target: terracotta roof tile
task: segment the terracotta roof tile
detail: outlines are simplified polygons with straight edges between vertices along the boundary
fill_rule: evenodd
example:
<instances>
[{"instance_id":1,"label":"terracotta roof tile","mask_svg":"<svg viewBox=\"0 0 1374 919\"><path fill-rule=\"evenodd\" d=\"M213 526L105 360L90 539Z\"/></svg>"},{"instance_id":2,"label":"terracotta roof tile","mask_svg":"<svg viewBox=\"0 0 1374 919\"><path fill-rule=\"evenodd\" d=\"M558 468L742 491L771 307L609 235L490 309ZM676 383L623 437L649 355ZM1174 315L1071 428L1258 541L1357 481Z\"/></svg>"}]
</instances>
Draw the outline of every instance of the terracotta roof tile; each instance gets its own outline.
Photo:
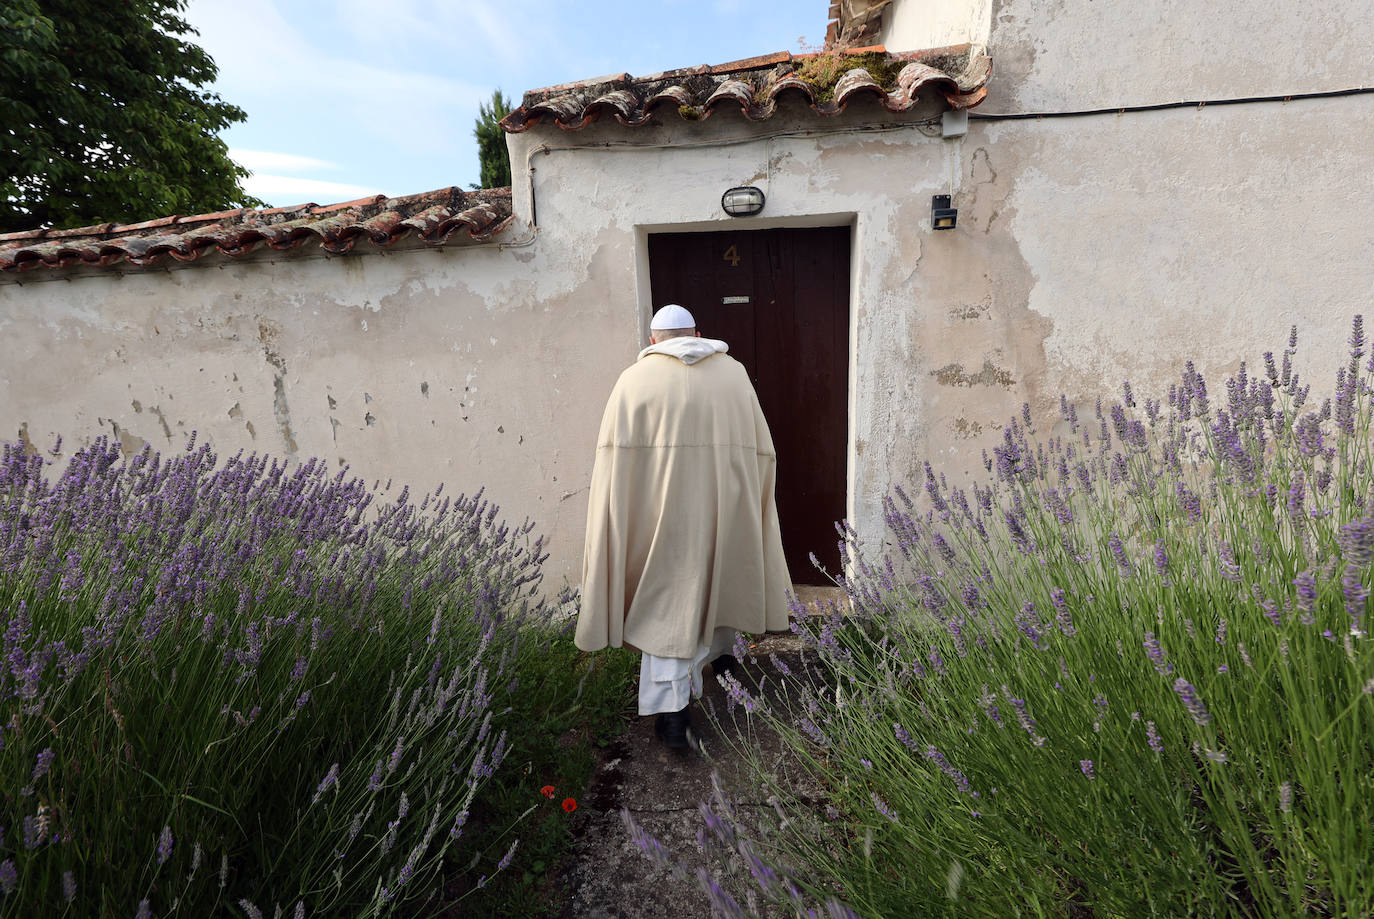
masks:
<instances>
[{"instance_id":1,"label":"terracotta roof tile","mask_svg":"<svg viewBox=\"0 0 1374 919\"><path fill-rule=\"evenodd\" d=\"M121 232L131 232L137 230L148 229L171 225L181 220L181 215L172 215L133 224L122 225L120 228ZM81 227L74 231L64 231L70 234L80 234ZM57 235L57 232L49 234L49 238Z\"/></svg>"},{"instance_id":2,"label":"terracotta roof tile","mask_svg":"<svg viewBox=\"0 0 1374 919\"><path fill-rule=\"evenodd\" d=\"M846 48L872 39L880 32L885 12L892 0L838 0L829 7L829 22L826 35L826 48Z\"/></svg>"},{"instance_id":3,"label":"terracotta roof tile","mask_svg":"<svg viewBox=\"0 0 1374 919\"><path fill-rule=\"evenodd\" d=\"M786 51L762 55L709 67L709 72L716 74L725 74L788 62L792 61L792 55Z\"/></svg>"},{"instance_id":4,"label":"terracotta roof tile","mask_svg":"<svg viewBox=\"0 0 1374 919\"><path fill-rule=\"evenodd\" d=\"M454 242L486 240L505 229L513 221L509 188L466 191L453 187L393 199L380 195L329 205L304 204L286 208L228 210L211 214L166 217L129 225L106 224L65 230L36 230L0 235L0 274L80 266L107 267L123 263L146 267L169 259L188 262L214 252L241 258L262 246L284 252L315 244L332 253L350 252L361 239L383 249L412 234L429 245L438 246Z\"/></svg>"},{"instance_id":5,"label":"terracotta roof tile","mask_svg":"<svg viewBox=\"0 0 1374 919\"><path fill-rule=\"evenodd\" d=\"M785 94L800 95L818 116L839 115L857 95L871 95L891 112L905 112L916 106L921 89L932 88L957 110L976 106L987 95L985 86L990 70L990 59L967 44L923 51L889 54L881 45L854 49L839 54L839 61L864 55L879 55L891 66L903 65L889 85L881 85L867 69L853 66L831 87L819 87L797 72L807 61L818 56L780 52L720 65L679 69L637 78L621 74L562 84L526 92L521 106L500 122L505 131L519 133L547 121L567 130L578 130L608 115L627 128L648 125L659 108L670 107L686 122L702 121L719 109L736 110L752 121L765 121L776 112L779 98Z\"/></svg>"}]
</instances>

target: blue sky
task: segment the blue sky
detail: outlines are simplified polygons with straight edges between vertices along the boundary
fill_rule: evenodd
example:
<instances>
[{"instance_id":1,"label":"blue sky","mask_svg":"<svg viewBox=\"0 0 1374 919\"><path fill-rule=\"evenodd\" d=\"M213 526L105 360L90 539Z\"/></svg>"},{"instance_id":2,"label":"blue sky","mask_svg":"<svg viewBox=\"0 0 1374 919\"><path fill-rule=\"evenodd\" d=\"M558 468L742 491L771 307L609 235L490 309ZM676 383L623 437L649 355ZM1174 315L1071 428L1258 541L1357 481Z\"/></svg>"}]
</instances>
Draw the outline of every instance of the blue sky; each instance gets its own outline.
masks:
<instances>
[{"instance_id":1,"label":"blue sky","mask_svg":"<svg viewBox=\"0 0 1374 919\"><path fill-rule=\"evenodd\" d=\"M517 103L526 89L614 73L647 74L672 68L724 62L782 50L797 52L800 37L813 46L824 40L828 0L584 0L191 0L185 15L221 69L213 89L249 117L223 134L234 158L254 173L246 189L274 206L336 202L373 194L402 195L477 182L478 162L472 133L479 106L498 87Z\"/></svg>"}]
</instances>

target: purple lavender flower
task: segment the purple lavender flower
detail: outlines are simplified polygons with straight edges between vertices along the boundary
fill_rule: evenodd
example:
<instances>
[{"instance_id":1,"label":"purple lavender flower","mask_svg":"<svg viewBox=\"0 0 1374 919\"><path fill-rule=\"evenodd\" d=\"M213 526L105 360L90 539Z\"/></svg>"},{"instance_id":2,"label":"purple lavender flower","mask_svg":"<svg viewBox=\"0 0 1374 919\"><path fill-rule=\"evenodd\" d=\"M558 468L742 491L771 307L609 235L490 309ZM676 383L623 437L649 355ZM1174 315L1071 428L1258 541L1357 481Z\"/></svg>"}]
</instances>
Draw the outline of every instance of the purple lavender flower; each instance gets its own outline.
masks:
<instances>
[{"instance_id":1,"label":"purple lavender flower","mask_svg":"<svg viewBox=\"0 0 1374 919\"><path fill-rule=\"evenodd\" d=\"M464 809L457 815L453 824L450 829L449 834L449 839L457 839L461 834L469 815L468 811Z\"/></svg>"},{"instance_id":2,"label":"purple lavender flower","mask_svg":"<svg viewBox=\"0 0 1374 919\"><path fill-rule=\"evenodd\" d=\"M1300 522L1304 517L1305 483L1303 474L1300 470L1294 477L1290 486L1287 499L1287 507L1291 518L1296 522Z\"/></svg>"},{"instance_id":3,"label":"purple lavender flower","mask_svg":"<svg viewBox=\"0 0 1374 919\"><path fill-rule=\"evenodd\" d=\"M77 884L72 871L69 870L62 873L61 883L64 901L68 904L73 903L77 892Z\"/></svg>"},{"instance_id":4,"label":"purple lavender flower","mask_svg":"<svg viewBox=\"0 0 1374 919\"><path fill-rule=\"evenodd\" d=\"M13 859L7 859L0 863L0 891L5 895L11 894L16 888L18 881L18 875L17 868Z\"/></svg>"},{"instance_id":5,"label":"purple lavender flower","mask_svg":"<svg viewBox=\"0 0 1374 919\"><path fill-rule=\"evenodd\" d=\"M1166 675L1173 671L1172 664L1167 662L1165 652L1153 632L1146 632L1143 645L1157 672L1162 675Z\"/></svg>"},{"instance_id":6,"label":"purple lavender flower","mask_svg":"<svg viewBox=\"0 0 1374 919\"><path fill-rule=\"evenodd\" d=\"M1164 748L1154 721L1146 721L1147 742L1152 751L1158 753L1162 753Z\"/></svg>"},{"instance_id":7,"label":"purple lavender flower","mask_svg":"<svg viewBox=\"0 0 1374 919\"><path fill-rule=\"evenodd\" d=\"M1180 676L1175 682L1173 687L1180 700L1189 712L1196 724L1205 725L1209 723L1211 719L1210 714L1196 692L1195 688Z\"/></svg>"},{"instance_id":8,"label":"purple lavender flower","mask_svg":"<svg viewBox=\"0 0 1374 919\"><path fill-rule=\"evenodd\" d=\"M816 744L823 747L829 746L829 738L821 728L810 717L800 717L797 723L799 728Z\"/></svg>"},{"instance_id":9,"label":"purple lavender flower","mask_svg":"<svg viewBox=\"0 0 1374 919\"><path fill-rule=\"evenodd\" d=\"M932 541L938 554L944 562L949 563L953 562L956 556L955 550L949 544L942 534L937 532L933 535Z\"/></svg>"},{"instance_id":10,"label":"purple lavender flower","mask_svg":"<svg viewBox=\"0 0 1374 919\"><path fill-rule=\"evenodd\" d=\"M37 754L35 765L32 772L31 781L35 782L39 779L48 774L51 765L54 759L55 755L51 748L46 748Z\"/></svg>"},{"instance_id":11,"label":"purple lavender flower","mask_svg":"<svg viewBox=\"0 0 1374 919\"><path fill-rule=\"evenodd\" d=\"M742 907L730 894L721 887L704 867L698 867L696 874L698 885L707 896L712 906L712 914L728 919L746 919L746 915Z\"/></svg>"},{"instance_id":12,"label":"purple lavender flower","mask_svg":"<svg viewBox=\"0 0 1374 919\"><path fill-rule=\"evenodd\" d=\"M312 805L317 803L320 799L329 789L337 784L339 772L339 765L336 761L329 769L326 775L319 784L312 800Z\"/></svg>"},{"instance_id":13,"label":"purple lavender flower","mask_svg":"<svg viewBox=\"0 0 1374 919\"><path fill-rule=\"evenodd\" d=\"M1041 641L1043 634L1040 621L1033 603L1026 602L1019 613L1012 619L1019 631L1038 649L1042 648Z\"/></svg>"},{"instance_id":14,"label":"purple lavender flower","mask_svg":"<svg viewBox=\"0 0 1374 919\"><path fill-rule=\"evenodd\" d=\"M1123 578L1131 578L1133 571L1132 565L1126 554L1123 543L1115 531L1109 533L1108 546Z\"/></svg>"},{"instance_id":15,"label":"purple lavender flower","mask_svg":"<svg viewBox=\"0 0 1374 919\"><path fill-rule=\"evenodd\" d=\"M1025 700L1014 697L1004 683L1001 688L1016 714L1018 721L1030 737L1033 745L1039 747L1044 745L1046 738L1037 735L1035 729L1036 725L1034 720L1029 714Z\"/></svg>"},{"instance_id":16,"label":"purple lavender flower","mask_svg":"<svg viewBox=\"0 0 1374 919\"><path fill-rule=\"evenodd\" d=\"M899 819L897 813L874 791L869 794L876 810L883 816L893 823L898 823Z\"/></svg>"},{"instance_id":17,"label":"purple lavender flower","mask_svg":"<svg viewBox=\"0 0 1374 919\"><path fill-rule=\"evenodd\" d=\"M171 855L173 850L173 837L169 826L164 826L158 838L157 845L157 856L158 864L161 865L165 863Z\"/></svg>"},{"instance_id":18,"label":"purple lavender flower","mask_svg":"<svg viewBox=\"0 0 1374 919\"><path fill-rule=\"evenodd\" d=\"M1316 580L1315 575L1311 570L1302 571L1294 578L1293 582L1297 589L1297 608L1306 613L1312 612L1317 598Z\"/></svg>"},{"instance_id":19,"label":"purple lavender flower","mask_svg":"<svg viewBox=\"0 0 1374 919\"><path fill-rule=\"evenodd\" d=\"M738 703L746 712L752 714L762 707L761 700L748 692L733 673L723 673L718 675L717 679L725 689L727 693L727 699L731 708Z\"/></svg>"},{"instance_id":20,"label":"purple lavender flower","mask_svg":"<svg viewBox=\"0 0 1374 919\"><path fill-rule=\"evenodd\" d=\"M996 699L996 695L992 693L987 685L983 684L981 693L979 699L979 703L986 716L995 723L998 727L1002 727L1002 721L1000 717L999 710L995 703Z\"/></svg>"},{"instance_id":21,"label":"purple lavender flower","mask_svg":"<svg viewBox=\"0 0 1374 919\"><path fill-rule=\"evenodd\" d=\"M749 643L743 632L737 632L736 636L732 649L732 653L736 660L742 664L744 664L749 656Z\"/></svg>"},{"instance_id":22,"label":"purple lavender flower","mask_svg":"<svg viewBox=\"0 0 1374 919\"><path fill-rule=\"evenodd\" d=\"M1189 490L1183 482L1179 480L1175 487L1176 496L1181 508L1190 522L1200 520L1202 516L1201 497Z\"/></svg>"},{"instance_id":23,"label":"purple lavender flower","mask_svg":"<svg viewBox=\"0 0 1374 919\"><path fill-rule=\"evenodd\" d=\"M1013 541L1021 551L1029 554L1034 550L1031 540L1025 532L1018 517L1010 511L1005 511L1003 517L1007 527L1008 533Z\"/></svg>"},{"instance_id":24,"label":"purple lavender flower","mask_svg":"<svg viewBox=\"0 0 1374 919\"><path fill-rule=\"evenodd\" d=\"M1071 509L1056 489L1048 489L1044 495L1046 505L1060 524L1067 527L1074 523L1075 517Z\"/></svg>"},{"instance_id":25,"label":"purple lavender flower","mask_svg":"<svg viewBox=\"0 0 1374 919\"><path fill-rule=\"evenodd\" d=\"M951 766L944 754L932 745L928 745L925 750L925 756L931 760L945 775L954 781L961 792L972 794L972 790L969 782L964 774Z\"/></svg>"},{"instance_id":26,"label":"purple lavender flower","mask_svg":"<svg viewBox=\"0 0 1374 919\"><path fill-rule=\"evenodd\" d=\"M502 871L509 867L512 861L520 840L516 839L512 843L500 861L497 870Z\"/></svg>"},{"instance_id":27,"label":"purple lavender flower","mask_svg":"<svg viewBox=\"0 0 1374 919\"><path fill-rule=\"evenodd\" d=\"M1167 579L1169 572L1169 560L1166 549L1166 544L1165 540L1161 538L1156 540L1154 548L1153 557L1155 567L1161 579Z\"/></svg>"},{"instance_id":28,"label":"purple lavender flower","mask_svg":"<svg viewBox=\"0 0 1374 919\"><path fill-rule=\"evenodd\" d=\"M1096 778L1094 770L1094 764L1092 760L1088 759L1084 759L1079 762L1081 772L1089 779L1092 780Z\"/></svg>"},{"instance_id":29,"label":"purple lavender flower","mask_svg":"<svg viewBox=\"0 0 1374 919\"><path fill-rule=\"evenodd\" d=\"M1077 634L1068 607L1065 591L1057 587L1051 589L1050 595L1055 611L1055 618L1061 632L1066 636L1072 637Z\"/></svg>"},{"instance_id":30,"label":"purple lavender flower","mask_svg":"<svg viewBox=\"0 0 1374 919\"><path fill-rule=\"evenodd\" d=\"M1353 622L1353 627L1358 631L1363 631L1362 625L1367 602L1369 595L1369 589L1364 586L1362 568L1356 565L1348 564L1345 568L1342 580L1342 591L1346 609Z\"/></svg>"},{"instance_id":31,"label":"purple lavender flower","mask_svg":"<svg viewBox=\"0 0 1374 919\"><path fill-rule=\"evenodd\" d=\"M39 821L33 815L28 815L23 818L22 830L23 842L26 849L36 849L43 841L43 836L41 832Z\"/></svg>"},{"instance_id":32,"label":"purple lavender flower","mask_svg":"<svg viewBox=\"0 0 1374 919\"><path fill-rule=\"evenodd\" d=\"M1231 545L1225 541L1221 541L1218 546L1219 570L1223 578L1238 583L1242 580L1240 568Z\"/></svg>"}]
</instances>

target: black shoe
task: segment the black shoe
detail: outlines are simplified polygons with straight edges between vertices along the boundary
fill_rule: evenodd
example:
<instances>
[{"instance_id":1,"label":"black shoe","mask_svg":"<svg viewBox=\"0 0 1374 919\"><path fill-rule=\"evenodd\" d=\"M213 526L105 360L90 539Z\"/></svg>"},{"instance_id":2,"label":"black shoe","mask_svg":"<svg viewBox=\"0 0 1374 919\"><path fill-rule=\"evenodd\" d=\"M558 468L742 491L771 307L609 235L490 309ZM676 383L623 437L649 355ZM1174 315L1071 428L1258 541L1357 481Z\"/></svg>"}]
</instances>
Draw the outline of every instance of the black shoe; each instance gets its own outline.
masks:
<instances>
[{"instance_id":1,"label":"black shoe","mask_svg":"<svg viewBox=\"0 0 1374 919\"><path fill-rule=\"evenodd\" d=\"M655 734L664 745L670 749L677 750L688 750L692 748L688 733L691 726L691 721L688 706L677 712L658 714L655 723Z\"/></svg>"},{"instance_id":2,"label":"black shoe","mask_svg":"<svg viewBox=\"0 0 1374 919\"><path fill-rule=\"evenodd\" d=\"M712 663L713 673L718 677L725 674L729 674L738 679L742 676L743 666L731 653L725 653L716 658Z\"/></svg>"}]
</instances>

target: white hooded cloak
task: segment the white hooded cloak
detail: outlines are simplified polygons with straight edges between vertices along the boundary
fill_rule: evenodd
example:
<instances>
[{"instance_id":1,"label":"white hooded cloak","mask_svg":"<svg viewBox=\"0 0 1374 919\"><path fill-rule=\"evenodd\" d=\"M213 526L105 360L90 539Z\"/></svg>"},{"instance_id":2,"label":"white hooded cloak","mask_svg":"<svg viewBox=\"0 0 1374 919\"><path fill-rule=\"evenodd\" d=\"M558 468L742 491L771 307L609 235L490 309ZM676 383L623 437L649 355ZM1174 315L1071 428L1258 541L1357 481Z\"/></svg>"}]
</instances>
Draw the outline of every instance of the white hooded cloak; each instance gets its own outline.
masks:
<instances>
[{"instance_id":1,"label":"white hooded cloak","mask_svg":"<svg viewBox=\"0 0 1374 919\"><path fill-rule=\"evenodd\" d=\"M582 650L627 646L658 657L692 658L721 626L754 633L787 629L790 580L782 548L774 496L776 458L770 432L744 367L726 353L726 343L704 338L675 338L642 350L636 363L623 371L609 398L600 428L590 490L580 612L575 639Z\"/></svg>"}]
</instances>

